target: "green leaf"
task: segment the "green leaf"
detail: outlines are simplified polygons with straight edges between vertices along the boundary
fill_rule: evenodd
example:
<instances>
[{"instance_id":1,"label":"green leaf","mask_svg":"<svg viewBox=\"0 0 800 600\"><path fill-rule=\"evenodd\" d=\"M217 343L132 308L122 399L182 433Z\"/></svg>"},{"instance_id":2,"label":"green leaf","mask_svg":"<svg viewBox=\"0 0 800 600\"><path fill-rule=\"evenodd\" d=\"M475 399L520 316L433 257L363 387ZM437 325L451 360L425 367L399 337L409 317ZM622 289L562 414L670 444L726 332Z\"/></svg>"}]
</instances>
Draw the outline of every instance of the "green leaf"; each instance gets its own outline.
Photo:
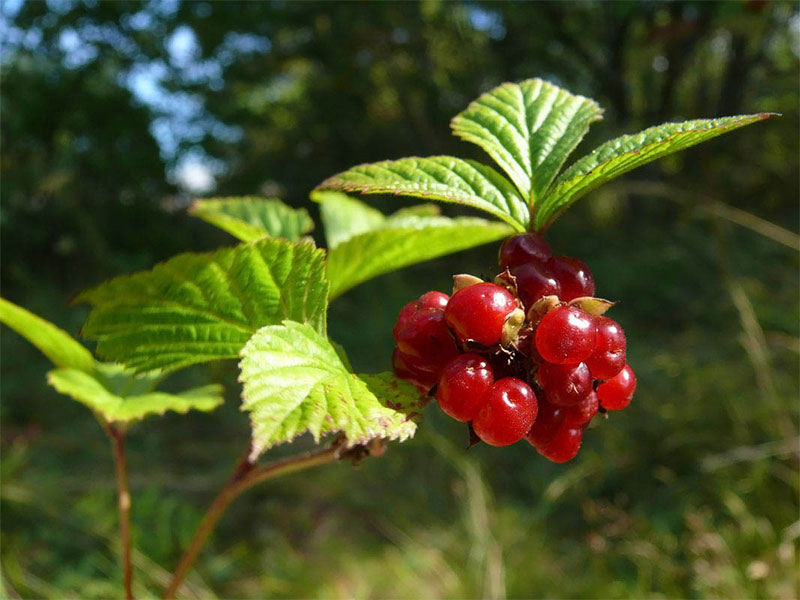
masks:
<instances>
[{"instance_id":1,"label":"green leaf","mask_svg":"<svg viewBox=\"0 0 800 600\"><path fill-rule=\"evenodd\" d=\"M310 195L311 199L320 204L320 216L324 227L328 251L332 250L340 244L356 235L376 228L382 225L386 218L383 213L354 198L340 192L332 191L312 191Z\"/></svg>"},{"instance_id":2,"label":"green leaf","mask_svg":"<svg viewBox=\"0 0 800 600\"><path fill-rule=\"evenodd\" d=\"M625 135L607 142L579 160L560 175L537 208L534 225L537 231L543 230L564 210L582 196L599 186L633 169L665 156L695 145L744 126L771 117L775 113L759 113L757 114L687 121L682 123L667 123L647 129L632 135Z\"/></svg>"},{"instance_id":3,"label":"green leaf","mask_svg":"<svg viewBox=\"0 0 800 600\"><path fill-rule=\"evenodd\" d=\"M267 236L284 238L295 241L313 229L314 223L305 209L293 209L277 199L266 199L255 197L234 197L196 200L189 209L189 213L206 221L224 230L242 241L253 241Z\"/></svg>"},{"instance_id":4,"label":"green leaf","mask_svg":"<svg viewBox=\"0 0 800 600\"><path fill-rule=\"evenodd\" d=\"M95 361L91 353L70 335L50 322L43 319L23 308L0 297L0 321L13 329L41 351L55 366L72 368L90 372L95 367Z\"/></svg>"},{"instance_id":5,"label":"green leaf","mask_svg":"<svg viewBox=\"0 0 800 600\"><path fill-rule=\"evenodd\" d=\"M320 203L322 218L329 244L328 259L328 276L331 282L330 299L335 298L356 285L379 275L413 264L503 238L512 234L513 230L504 224L476 218L450 218L438 216L416 216L416 214L429 214L429 210L414 212L405 209L387 217L360 201L339 192L317 192L311 194L312 199Z\"/></svg>"},{"instance_id":6,"label":"green leaf","mask_svg":"<svg viewBox=\"0 0 800 600\"><path fill-rule=\"evenodd\" d=\"M97 412L108 422L128 422L138 420L153 414L164 414L167 410L184 413L191 409L209 411L223 403L223 387L215 384L191 389L178 394L145 390L152 387L155 378L134 375L119 365L100 364L93 374L74 368L60 368L48 372L48 381L58 392L67 395Z\"/></svg>"},{"instance_id":7,"label":"green leaf","mask_svg":"<svg viewBox=\"0 0 800 600\"><path fill-rule=\"evenodd\" d=\"M427 203L429 204L421 204L402 208L391 214L392 217L410 217L414 216L419 217L428 217L441 215L441 209L438 205Z\"/></svg>"},{"instance_id":8,"label":"green leaf","mask_svg":"<svg viewBox=\"0 0 800 600\"><path fill-rule=\"evenodd\" d=\"M243 409L250 412L253 441L251 459L275 445L290 441L305 432L310 432L317 442L323 435L343 431L350 446L378 438L406 440L414 434L424 401L413 386L395 379L389 374L360 377L349 371L330 342L307 324L286 321L280 325L272 325L260 329L243 349L240 365L243 388Z\"/></svg>"},{"instance_id":9,"label":"green leaf","mask_svg":"<svg viewBox=\"0 0 800 600\"><path fill-rule=\"evenodd\" d=\"M222 403L222 386L212 385L191 389L179 394L173 394L151 391L163 375L158 372L135 374L121 365L97 362L90 352L65 332L49 322L0 297L0 321L14 329L43 352L58 368L48 372L48 381L56 390L73 398L99 413L105 420L125 422L140 419L151 414L162 414L168 410L184 413L190 409L209 411Z\"/></svg>"},{"instance_id":10,"label":"green leaf","mask_svg":"<svg viewBox=\"0 0 800 600\"><path fill-rule=\"evenodd\" d=\"M412 157L357 166L324 181L316 188L348 192L355 191L366 194L392 193L461 204L485 211L505 221L519 231L524 231L528 224L530 215L527 203L506 178L490 167L473 161L447 156L435 156L426 158Z\"/></svg>"},{"instance_id":11,"label":"green leaf","mask_svg":"<svg viewBox=\"0 0 800 600\"><path fill-rule=\"evenodd\" d=\"M320 332L325 331L328 285L325 275L324 253L308 243L293 244L281 239L266 238L207 254L185 253L156 266L151 270L116 278L80 294L77 301L90 303L93 308L83 329L83 335L98 342L97 351L100 355L142 371L153 369L172 370L199 362L236 357L249 338L261 327L288 319L309 323Z\"/></svg>"},{"instance_id":12,"label":"green leaf","mask_svg":"<svg viewBox=\"0 0 800 600\"><path fill-rule=\"evenodd\" d=\"M541 198L568 156L575 148L587 132L591 123L602 118L602 110L594 100L573 94L541 79L531 79L518 83L506 83L481 96L452 120L451 127L457 136L481 147L502 167L526 199L530 199L532 206Z\"/></svg>"},{"instance_id":13,"label":"green leaf","mask_svg":"<svg viewBox=\"0 0 800 600\"><path fill-rule=\"evenodd\" d=\"M356 285L382 274L407 266L507 237L513 233L512 229L504 224L476 218L408 217L404 218L389 218L381 228L353 237L328 253L328 273L331 283L330 299L335 298Z\"/></svg>"}]
</instances>

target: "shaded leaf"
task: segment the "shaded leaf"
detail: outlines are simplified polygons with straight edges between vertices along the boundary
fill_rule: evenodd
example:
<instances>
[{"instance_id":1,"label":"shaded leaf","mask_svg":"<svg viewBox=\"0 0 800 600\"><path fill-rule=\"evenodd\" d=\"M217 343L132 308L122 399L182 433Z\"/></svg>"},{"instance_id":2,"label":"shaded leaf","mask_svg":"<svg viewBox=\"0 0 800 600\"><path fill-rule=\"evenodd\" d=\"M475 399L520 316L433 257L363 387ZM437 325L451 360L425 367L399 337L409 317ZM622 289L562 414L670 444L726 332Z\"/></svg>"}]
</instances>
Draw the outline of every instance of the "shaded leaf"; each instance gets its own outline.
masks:
<instances>
[{"instance_id":1,"label":"shaded leaf","mask_svg":"<svg viewBox=\"0 0 800 600\"><path fill-rule=\"evenodd\" d=\"M537 206L534 223L536 231L544 230L560 213L585 194L599 186L633 169L665 156L687 148L749 124L769 118L774 113L760 113L756 114L688 121L681 123L668 123L652 127L635 134L622 136L606 142L565 170L556 180L544 199Z\"/></svg>"},{"instance_id":2,"label":"shaded leaf","mask_svg":"<svg viewBox=\"0 0 800 600\"><path fill-rule=\"evenodd\" d=\"M461 204L485 211L505 221L519 231L524 231L529 221L529 210L527 204L508 180L492 168L473 161L447 156L436 156L425 158L412 157L357 166L324 181L317 188L369 194L386 193L412 196Z\"/></svg>"},{"instance_id":3,"label":"shaded leaf","mask_svg":"<svg viewBox=\"0 0 800 600\"><path fill-rule=\"evenodd\" d=\"M391 217L412 217L410 216L422 217L441 216L441 209L438 205L430 203L426 204L421 204L402 208L392 213Z\"/></svg>"},{"instance_id":4,"label":"shaded leaf","mask_svg":"<svg viewBox=\"0 0 800 600\"><path fill-rule=\"evenodd\" d=\"M331 300L356 285L379 275L413 264L497 240L512 234L513 230L505 224L476 218L451 218L439 216L408 216L406 211L387 217L358 200L337 192L314 192L311 198L320 203L322 215L331 248L328 253L328 276L331 282Z\"/></svg>"},{"instance_id":5,"label":"shaded leaf","mask_svg":"<svg viewBox=\"0 0 800 600\"><path fill-rule=\"evenodd\" d=\"M327 246L329 252L343 242L359 234L373 229L382 225L386 219L383 213L359 200L340 192L334 191L314 190L309 197L320 205L320 216L324 227Z\"/></svg>"},{"instance_id":6,"label":"shaded leaf","mask_svg":"<svg viewBox=\"0 0 800 600\"><path fill-rule=\"evenodd\" d=\"M234 197L196 200L189 209L189 213L206 221L224 230L242 241L253 241L267 236L284 238L295 241L313 229L313 222L306 209L293 209L277 199L267 199L255 197Z\"/></svg>"},{"instance_id":7,"label":"shaded leaf","mask_svg":"<svg viewBox=\"0 0 800 600\"><path fill-rule=\"evenodd\" d=\"M241 349L256 330L265 325L278 323L287 318L308 323L324 333L328 286L325 276L324 253L307 243L293 244L281 239L266 238L207 254L185 253L156 266L151 270L115 278L81 294L76 301L89 303L93 307L82 334L98 342L97 353L138 370L162 369L171 370L203 361L237 357Z\"/></svg>"},{"instance_id":8,"label":"shaded leaf","mask_svg":"<svg viewBox=\"0 0 800 600\"><path fill-rule=\"evenodd\" d=\"M260 329L243 349L240 365L243 388L243 409L250 413L253 441L251 460L272 446L290 441L305 432L310 432L317 442L323 435L343 431L350 446L378 438L404 440L414 435L416 427L415 419L424 404L414 386L394 379L390 374L360 377L349 371L330 342L307 324L286 321L280 325L272 325Z\"/></svg>"},{"instance_id":9,"label":"shaded leaf","mask_svg":"<svg viewBox=\"0 0 800 600\"><path fill-rule=\"evenodd\" d=\"M119 365L99 364L97 369L92 373L73 368L62 368L53 370L48 373L48 381L58 392L67 395L97 412L109 422L128 422L138 420L153 414L163 414L167 411L184 413L192 409L204 411L211 411L223 402L223 389L221 385L214 384L196 388L177 394L145 390L152 387L153 379L134 375Z\"/></svg>"},{"instance_id":10,"label":"shaded leaf","mask_svg":"<svg viewBox=\"0 0 800 600\"><path fill-rule=\"evenodd\" d=\"M539 78L516 83L506 83L482 95L452 120L451 127L458 137L478 145L502 167L526 199L535 205L537 199L541 198L565 161L587 132L591 123L602 118L602 110L593 100L573 94Z\"/></svg>"}]
</instances>

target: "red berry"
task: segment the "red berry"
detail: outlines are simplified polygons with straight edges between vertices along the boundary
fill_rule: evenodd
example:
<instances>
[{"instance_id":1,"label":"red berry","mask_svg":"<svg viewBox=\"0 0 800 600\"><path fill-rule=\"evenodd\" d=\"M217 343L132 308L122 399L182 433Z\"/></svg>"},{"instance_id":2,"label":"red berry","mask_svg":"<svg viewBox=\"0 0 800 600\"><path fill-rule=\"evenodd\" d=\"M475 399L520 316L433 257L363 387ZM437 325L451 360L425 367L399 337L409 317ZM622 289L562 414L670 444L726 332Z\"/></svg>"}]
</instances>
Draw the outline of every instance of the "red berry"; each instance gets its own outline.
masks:
<instances>
[{"instance_id":1,"label":"red berry","mask_svg":"<svg viewBox=\"0 0 800 600\"><path fill-rule=\"evenodd\" d=\"M436 291L430 291L420 296L419 301L422 308L438 308L444 310L448 302L450 297L446 294Z\"/></svg>"},{"instance_id":2,"label":"red berry","mask_svg":"<svg viewBox=\"0 0 800 600\"><path fill-rule=\"evenodd\" d=\"M421 303L417 300L404 306L399 315L393 329L393 336L396 342L401 329L408 325L409 320L421 309Z\"/></svg>"},{"instance_id":3,"label":"red berry","mask_svg":"<svg viewBox=\"0 0 800 600\"><path fill-rule=\"evenodd\" d=\"M469 353L460 355L451 360L444 368L440 377L436 395L439 405L443 412L455 419L462 422L472 421L475 417L485 401L486 394L494 383L494 377L492 369L488 362L476 354Z\"/></svg>"},{"instance_id":4,"label":"red berry","mask_svg":"<svg viewBox=\"0 0 800 600\"><path fill-rule=\"evenodd\" d=\"M419 365L423 365L430 370L440 368L450 359L458 354L458 349L445 323L444 314L440 309L428 308L422 308L409 317L403 327L399 330L395 336L397 347L401 352L411 358Z\"/></svg>"},{"instance_id":5,"label":"red berry","mask_svg":"<svg viewBox=\"0 0 800 600\"><path fill-rule=\"evenodd\" d=\"M526 436L529 443L535 447L539 447L547 444L555 433L558 428L565 419L565 409L557 406L549 402L546 397L538 399L538 412L536 420Z\"/></svg>"},{"instance_id":6,"label":"red berry","mask_svg":"<svg viewBox=\"0 0 800 600\"><path fill-rule=\"evenodd\" d=\"M636 383L636 378L634 373L630 366L626 364L624 368L615 376L607 381L599 385L596 391L600 404L605 410L619 410L625 408L630 402L635 391Z\"/></svg>"},{"instance_id":7,"label":"red berry","mask_svg":"<svg viewBox=\"0 0 800 600\"><path fill-rule=\"evenodd\" d=\"M485 403L476 416L472 423L475 434L485 443L495 446L506 446L521 440L530 429L536 419L538 406L536 397L532 389L522 380L512 377L508 377L496 381L485 397Z\"/></svg>"},{"instance_id":8,"label":"red berry","mask_svg":"<svg viewBox=\"0 0 800 600\"><path fill-rule=\"evenodd\" d=\"M595 392L592 392L588 395L576 405L565 410L565 421L574 426L586 427L589 423L599 411L599 401Z\"/></svg>"},{"instance_id":9,"label":"red berry","mask_svg":"<svg viewBox=\"0 0 800 600\"><path fill-rule=\"evenodd\" d=\"M450 300L444 312L447 325L453 330L459 341L464 342L469 339L485 346L492 346L500 342L503 330L503 326L507 318L518 306L516 301L512 294L504 288L493 283L483 282L463 288L455 293Z\"/></svg>"},{"instance_id":10,"label":"red berry","mask_svg":"<svg viewBox=\"0 0 800 600\"><path fill-rule=\"evenodd\" d=\"M594 379L605 380L612 378L624 367L626 360L626 340L624 332L617 322L607 317L600 316L595 318L597 333L595 347L591 355L586 362Z\"/></svg>"},{"instance_id":11,"label":"red berry","mask_svg":"<svg viewBox=\"0 0 800 600\"><path fill-rule=\"evenodd\" d=\"M525 263L532 262L546 263L552 256L552 252L548 244L542 237L532 233L527 233L514 236L505 240L500 249L499 256L500 269L510 269Z\"/></svg>"},{"instance_id":12,"label":"red berry","mask_svg":"<svg viewBox=\"0 0 800 600\"><path fill-rule=\"evenodd\" d=\"M424 294L417 300L411 302L404 306L399 315L393 330L393 334L396 340L399 331L408 323L408 321L415 313L424 308L437 308L443 310L446 306L449 298L446 294L435 291L431 291Z\"/></svg>"},{"instance_id":13,"label":"red berry","mask_svg":"<svg viewBox=\"0 0 800 600\"><path fill-rule=\"evenodd\" d=\"M539 367L537 375L539 382L546 391L548 400L556 405L567 407L576 405L592 392L592 377L586 364L582 363L576 364L555 364L544 362Z\"/></svg>"},{"instance_id":14,"label":"red berry","mask_svg":"<svg viewBox=\"0 0 800 600\"><path fill-rule=\"evenodd\" d=\"M412 360L397 349L395 349L392 358L393 371L396 376L414 385L423 393L427 393L437 381L438 377L436 371L428 371L421 369L414 365Z\"/></svg>"},{"instance_id":15,"label":"red berry","mask_svg":"<svg viewBox=\"0 0 800 600\"><path fill-rule=\"evenodd\" d=\"M595 292L595 281L592 272L584 262L576 258L563 256L552 258L546 265L548 270L559 283L561 290L560 299L566 302L578 297L593 296Z\"/></svg>"},{"instance_id":16,"label":"red berry","mask_svg":"<svg viewBox=\"0 0 800 600\"><path fill-rule=\"evenodd\" d=\"M526 311L541 297L549 295L561 296L561 289L557 281L543 265L535 263L525 263L513 269L511 272L516 279L518 293Z\"/></svg>"},{"instance_id":17,"label":"red berry","mask_svg":"<svg viewBox=\"0 0 800 600\"><path fill-rule=\"evenodd\" d=\"M543 456L549 460L556 463L564 463L574 458L577 454L581 444L582 440L583 431L581 427L575 427L564 421L556 430L554 434L548 443L537 448L538 452Z\"/></svg>"},{"instance_id":18,"label":"red berry","mask_svg":"<svg viewBox=\"0 0 800 600\"><path fill-rule=\"evenodd\" d=\"M543 317L537 326L534 339L536 348L543 359L550 363L563 364L575 364L583 361L588 358L594 348L596 339L596 329L593 317L577 307L566 305L562 305L551 310Z\"/></svg>"}]
</instances>

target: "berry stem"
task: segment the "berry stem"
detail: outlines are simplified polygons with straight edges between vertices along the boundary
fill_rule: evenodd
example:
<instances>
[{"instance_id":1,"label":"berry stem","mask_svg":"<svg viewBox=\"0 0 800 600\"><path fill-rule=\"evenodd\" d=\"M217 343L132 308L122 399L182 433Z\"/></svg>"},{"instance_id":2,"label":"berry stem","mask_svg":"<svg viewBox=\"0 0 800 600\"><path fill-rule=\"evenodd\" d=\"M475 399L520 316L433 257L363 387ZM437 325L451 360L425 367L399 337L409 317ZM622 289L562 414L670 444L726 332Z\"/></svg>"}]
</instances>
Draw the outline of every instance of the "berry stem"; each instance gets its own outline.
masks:
<instances>
[{"instance_id":1,"label":"berry stem","mask_svg":"<svg viewBox=\"0 0 800 600\"><path fill-rule=\"evenodd\" d=\"M124 590L126 600L132 600L133 596L132 589L131 544L131 528L130 521L131 499L129 490L125 454L125 429L118 428L110 423L103 421L102 423L111 441L115 465L118 493L119 522L121 547L121 565L123 574Z\"/></svg>"},{"instance_id":2,"label":"berry stem","mask_svg":"<svg viewBox=\"0 0 800 600\"><path fill-rule=\"evenodd\" d=\"M339 438L326 447L277 460L265 465L257 466L250 461L250 448L240 459L231 475L209 507L173 574L164 596L165 600L175 598L181 585L213 530L227 508L242 492L257 484L279 476L324 464L340 459L351 458L355 460L370 454L370 447L361 446L348 450L343 446L343 438Z\"/></svg>"}]
</instances>

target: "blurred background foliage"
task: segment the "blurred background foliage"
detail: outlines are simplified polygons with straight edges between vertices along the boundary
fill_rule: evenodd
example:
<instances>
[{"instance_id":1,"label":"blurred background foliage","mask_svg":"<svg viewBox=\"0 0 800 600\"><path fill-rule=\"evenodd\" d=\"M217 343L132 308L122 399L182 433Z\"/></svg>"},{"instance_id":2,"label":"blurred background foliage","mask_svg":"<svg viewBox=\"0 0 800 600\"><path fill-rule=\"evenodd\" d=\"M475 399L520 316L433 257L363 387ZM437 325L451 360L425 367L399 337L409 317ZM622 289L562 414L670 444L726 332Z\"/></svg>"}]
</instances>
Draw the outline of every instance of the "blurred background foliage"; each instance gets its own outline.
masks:
<instances>
[{"instance_id":1,"label":"blurred background foliage","mask_svg":"<svg viewBox=\"0 0 800 600\"><path fill-rule=\"evenodd\" d=\"M181 250L210 250L233 239L184 213L194 196L263 194L308 207L307 192L324 178L362 161L451 152L484 160L479 151L449 135L448 120L480 93L504 81L539 76L597 100L607 109L577 153L607 138L669 120L773 110L783 115L641 169L579 202L548 234L555 251L584 258L596 273L599 294L619 301L612 314L628 331L630 361L640 378L632 407L587 432L580 456L567 466L549 464L526 445L464 451L465 432L431 408L418 438L356 468L341 464L263 485L238 500L224 518L185 588L186 597L652 597L798 597L798 269L798 71L800 15L794 2L303 2L99 2L6 0L2 5L1 237L3 295L77 334L87 310L67 305L76 292L113 275L144 268ZM18 336L2 331L2 577L9 596L106 598L120 595L113 470L106 439L89 412L45 386L46 360ZM247 443L248 423L239 409L235 364L229 362L180 372L168 384L222 380L229 401L214 413L152 419L129 432L138 596L158 595L206 506ZM385 370L389 364L392 321L403 304L429 289L447 290L454 271L491 275L497 248L492 245L385 276L347 293L330 308L330 330L361 370ZM406 201L373 197L369 202L388 211Z\"/></svg>"}]
</instances>

